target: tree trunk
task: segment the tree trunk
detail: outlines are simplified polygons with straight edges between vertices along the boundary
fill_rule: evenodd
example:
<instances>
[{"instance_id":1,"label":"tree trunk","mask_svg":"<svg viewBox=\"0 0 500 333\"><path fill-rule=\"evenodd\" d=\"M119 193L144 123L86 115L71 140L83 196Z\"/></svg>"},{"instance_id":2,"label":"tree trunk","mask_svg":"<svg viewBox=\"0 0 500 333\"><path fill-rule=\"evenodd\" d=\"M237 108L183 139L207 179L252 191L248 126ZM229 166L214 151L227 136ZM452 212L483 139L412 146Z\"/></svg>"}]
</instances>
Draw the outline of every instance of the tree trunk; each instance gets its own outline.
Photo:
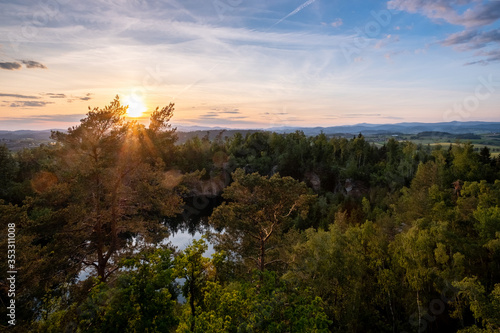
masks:
<instances>
[{"instance_id":1,"label":"tree trunk","mask_svg":"<svg viewBox=\"0 0 500 333\"><path fill-rule=\"evenodd\" d=\"M420 333L421 323L421 313L420 304L419 293L417 289L416 300L417 300L418 316L418 330Z\"/></svg>"},{"instance_id":2,"label":"tree trunk","mask_svg":"<svg viewBox=\"0 0 500 333\"><path fill-rule=\"evenodd\" d=\"M265 268L265 240L262 238L261 237L260 244L259 265L260 267L259 266L260 273L261 271L260 277L261 285L263 281L263 275Z\"/></svg>"},{"instance_id":3,"label":"tree trunk","mask_svg":"<svg viewBox=\"0 0 500 333\"><path fill-rule=\"evenodd\" d=\"M191 277L190 286L190 298L189 300L191 311L192 316L191 321L191 332L194 332L195 326L195 319L196 313L194 296L195 290L195 280L194 273Z\"/></svg>"}]
</instances>

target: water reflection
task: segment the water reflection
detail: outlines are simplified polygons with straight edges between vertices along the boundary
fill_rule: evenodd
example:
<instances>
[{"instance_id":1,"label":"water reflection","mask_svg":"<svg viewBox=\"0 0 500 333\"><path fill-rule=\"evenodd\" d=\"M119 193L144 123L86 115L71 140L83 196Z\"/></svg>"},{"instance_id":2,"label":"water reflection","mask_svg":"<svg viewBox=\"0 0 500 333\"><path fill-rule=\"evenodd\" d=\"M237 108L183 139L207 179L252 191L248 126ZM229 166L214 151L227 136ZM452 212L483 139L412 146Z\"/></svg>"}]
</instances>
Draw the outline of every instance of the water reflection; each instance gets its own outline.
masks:
<instances>
[{"instance_id":1,"label":"water reflection","mask_svg":"<svg viewBox=\"0 0 500 333\"><path fill-rule=\"evenodd\" d=\"M181 251L191 244L193 240L198 240L209 231L214 231L208 224L208 219L200 219L195 226L192 225L184 227L180 227L175 231L167 238L163 241L164 245L169 243L176 247L177 251ZM213 247L213 244L206 240L208 247L207 251L205 253L205 257L210 257L215 251Z\"/></svg>"},{"instance_id":2,"label":"water reflection","mask_svg":"<svg viewBox=\"0 0 500 333\"><path fill-rule=\"evenodd\" d=\"M212 213L214 208L221 204L223 200L221 196L192 196L190 197L184 198L185 204L183 212L175 217L165 220L165 222L171 231L171 235L165 240L165 244L169 242L173 245L180 251L184 249L194 240L198 240L209 231L213 231L209 225L208 221L209 217ZM205 253L205 257L209 257L214 253L213 244L207 241L208 249Z\"/></svg>"},{"instance_id":3,"label":"water reflection","mask_svg":"<svg viewBox=\"0 0 500 333\"><path fill-rule=\"evenodd\" d=\"M184 198L185 204L183 212L174 217L163 220L170 230L170 236L164 239L160 244L163 245L171 244L175 247L177 251L181 251L191 244L193 240L198 240L209 231L213 231L208 222L209 217L212 213L214 208L222 203L222 197L218 196L193 196ZM78 273L77 281L81 281L85 280L90 276L95 276L95 269L91 266L87 266ZM206 240L208 248L204 256L210 258L215 252L213 244ZM136 238L132 236L132 247L136 246ZM135 253L139 252L136 249Z\"/></svg>"}]
</instances>

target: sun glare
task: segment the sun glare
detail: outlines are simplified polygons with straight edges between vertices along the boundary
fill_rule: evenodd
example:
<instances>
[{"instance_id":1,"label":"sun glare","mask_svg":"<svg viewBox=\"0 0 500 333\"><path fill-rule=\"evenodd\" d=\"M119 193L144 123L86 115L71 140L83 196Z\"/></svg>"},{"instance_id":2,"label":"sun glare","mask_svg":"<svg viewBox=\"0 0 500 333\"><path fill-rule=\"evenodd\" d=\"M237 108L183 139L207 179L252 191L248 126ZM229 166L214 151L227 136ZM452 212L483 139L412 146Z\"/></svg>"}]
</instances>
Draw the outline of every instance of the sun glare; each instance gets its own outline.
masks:
<instances>
[{"instance_id":1,"label":"sun glare","mask_svg":"<svg viewBox=\"0 0 500 333\"><path fill-rule=\"evenodd\" d=\"M143 114L147 109L143 102L141 98L137 96L128 96L124 98L124 105L128 105L128 107L126 115L133 118L141 117Z\"/></svg>"}]
</instances>

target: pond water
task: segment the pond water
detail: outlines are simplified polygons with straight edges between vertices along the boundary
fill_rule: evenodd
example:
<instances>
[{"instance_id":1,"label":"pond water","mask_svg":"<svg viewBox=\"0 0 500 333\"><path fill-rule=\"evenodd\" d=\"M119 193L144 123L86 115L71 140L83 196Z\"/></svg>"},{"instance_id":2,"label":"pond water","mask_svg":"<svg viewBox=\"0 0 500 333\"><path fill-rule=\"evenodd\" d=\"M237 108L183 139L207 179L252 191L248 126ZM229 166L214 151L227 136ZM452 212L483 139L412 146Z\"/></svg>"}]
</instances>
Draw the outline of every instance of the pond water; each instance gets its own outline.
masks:
<instances>
[{"instance_id":1,"label":"pond water","mask_svg":"<svg viewBox=\"0 0 500 333\"><path fill-rule=\"evenodd\" d=\"M183 213L180 214L173 218L166 220L165 222L172 231L172 235L164 241L169 242L173 245L180 251L184 249L194 240L198 240L208 231L213 231L213 229L209 226L208 219L212 213L214 208L222 203L222 197L218 196L193 196L195 197L185 198L185 205ZM205 253L205 257L210 257L214 252L213 245L207 241L208 249Z\"/></svg>"},{"instance_id":2,"label":"pond water","mask_svg":"<svg viewBox=\"0 0 500 333\"><path fill-rule=\"evenodd\" d=\"M160 244L165 245L170 244L175 247L177 251L181 251L191 244L193 240L199 240L207 231L212 230L208 223L208 218L211 214L214 208L222 202L222 198L217 196L208 197L206 196L195 197L187 198L184 212L172 218L165 220L164 223L168 225L171 231L171 235L163 240ZM93 267L90 266L79 272L78 280L82 281L86 279L91 275L95 273ZM208 248L204 255L205 257L210 258L215 252L213 245L206 240Z\"/></svg>"},{"instance_id":3,"label":"pond water","mask_svg":"<svg viewBox=\"0 0 500 333\"><path fill-rule=\"evenodd\" d=\"M188 246L192 243L193 240L199 240L205 233L207 229L205 227L204 229L193 232L189 230L179 230L171 235L171 236L165 239L163 243L165 244L169 243L176 247L180 251L184 250ZM209 241L205 240L208 246L208 248L204 256L210 258L215 251L213 245Z\"/></svg>"}]
</instances>

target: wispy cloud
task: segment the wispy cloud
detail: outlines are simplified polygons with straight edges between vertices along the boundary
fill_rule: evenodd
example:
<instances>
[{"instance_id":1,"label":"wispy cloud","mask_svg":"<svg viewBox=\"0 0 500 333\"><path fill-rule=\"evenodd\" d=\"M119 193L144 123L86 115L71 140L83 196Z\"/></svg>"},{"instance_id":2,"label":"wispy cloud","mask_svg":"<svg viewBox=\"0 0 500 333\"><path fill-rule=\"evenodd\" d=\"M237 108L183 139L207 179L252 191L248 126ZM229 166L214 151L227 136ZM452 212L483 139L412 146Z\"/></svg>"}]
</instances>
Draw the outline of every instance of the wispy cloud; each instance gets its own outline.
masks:
<instances>
[{"instance_id":1,"label":"wispy cloud","mask_svg":"<svg viewBox=\"0 0 500 333\"><path fill-rule=\"evenodd\" d=\"M21 60L22 63L28 68L35 68L46 69L48 68L44 65L38 62L30 60Z\"/></svg>"},{"instance_id":2,"label":"wispy cloud","mask_svg":"<svg viewBox=\"0 0 500 333\"><path fill-rule=\"evenodd\" d=\"M205 125L216 125L233 127L237 126L244 127L254 127L257 123L253 120L245 116L220 116L216 114L208 113L196 117L188 120L192 122L192 123L199 124L201 123Z\"/></svg>"},{"instance_id":3,"label":"wispy cloud","mask_svg":"<svg viewBox=\"0 0 500 333\"><path fill-rule=\"evenodd\" d=\"M500 61L500 52L497 50L500 43L500 29L488 31L481 31L477 29L472 30L467 30L452 34L442 41L441 40L441 45L454 47L457 51L476 51L474 54L475 57L483 57L485 58L466 63L465 65L473 65L475 64L486 65L492 62L496 62Z\"/></svg>"},{"instance_id":4,"label":"wispy cloud","mask_svg":"<svg viewBox=\"0 0 500 333\"><path fill-rule=\"evenodd\" d=\"M465 65L473 65L477 64L482 65L487 65L492 62L500 62L500 52L499 48L494 50L488 51L480 51L476 52L475 56L481 56L486 57L486 58L476 61L465 63Z\"/></svg>"},{"instance_id":5,"label":"wispy cloud","mask_svg":"<svg viewBox=\"0 0 500 333\"><path fill-rule=\"evenodd\" d=\"M419 13L435 20L443 20L449 23L466 27L465 30L452 34L439 43L444 46L450 46L459 51L481 50L480 52L476 52L474 56L486 56L486 58L466 63L466 65L479 64L485 65L491 62L495 62L499 60L496 54L495 50L484 50L492 44L500 42L500 29L484 30L488 26L494 23L500 19L500 1L462 0L392 0L388 1L388 8L402 10L412 13Z\"/></svg>"},{"instance_id":6,"label":"wispy cloud","mask_svg":"<svg viewBox=\"0 0 500 333\"><path fill-rule=\"evenodd\" d=\"M0 93L0 97L11 97L15 98L30 99L40 99L40 97L38 96L26 95L16 94L12 94Z\"/></svg>"},{"instance_id":7,"label":"wispy cloud","mask_svg":"<svg viewBox=\"0 0 500 333\"><path fill-rule=\"evenodd\" d=\"M46 94L42 94L49 97L50 98L58 98L56 99L62 98L66 98L66 95L62 93L44 93Z\"/></svg>"},{"instance_id":8,"label":"wispy cloud","mask_svg":"<svg viewBox=\"0 0 500 333\"><path fill-rule=\"evenodd\" d=\"M343 20L340 18L338 18L330 24L331 26L335 28L339 27L343 25Z\"/></svg>"},{"instance_id":9,"label":"wispy cloud","mask_svg":"<svg viewBox=\"0 0 500 333\"><path fill-rule=\"evenodd\" d=\"M32 37L23 36L19 28L40 9L23 1L6 1L0 15L0 35L19 34L19 52L13 52L8 40L3 43L2 51L6 57L0 67L5 103L0 113L13 115L58 112L64 108L79 111L79 107L91 99L100 104L108 101L107 97L140 89L145 101L152 106L168 101L174 101L177 107L175 119L217 125L225 123L248 125L251 121L269 124L291 122L293 115L310 124L323 124L322 115L327 112L360 114L371 111L377 114L406 114L410 117L438 116L436 111L452 93L464 87L479 74L474 68L456 67L458 57L465 58L472 65L495 61L497 44L486 30L494 30L482 24L495 20L495 7L483 0L395 0L388 2L399 9L423 15L440 24L440 28L409 15L393 15L391 24L382 28L378 37L367 39L363 34L353 33L351 28L358 26L361 30L374 20L368 13L381 11L380 2L365 2L361 11L355 1L341 6L331 1L295 0L216 1L230 6L217 9L212 1L176 0L150 1L111 1L93 0L89 2L65 2L64 7L54 8L47 20L36 24L36 34ZM421 47L426 43L433 43L426 54L409 54L398 59L394 56L400 49L411 50ZM347 43L354 51L353 62L347 65L340 45ZM478 108L477 117L490 111L488 103L499 102L496 95ZM444 34L458 31L467 28L463 43ZM20 101L55 102L44 109L31 103L24 105ZM468 51L454 59L449 56L453 49ZM401 85L411 87L399 94ZM443 40L439 48L431 41ZM279 28L269 29L279 21ZM437 94L427 93L426 86ZM408 33L409 25L413 26L413 33ZM287 109L288 113L272 113ZM359 47L364 41L369 47ZM460 26L451 27L446 22Z\"/></svg>"},{"instance_id":10,"label":"wispy cloud","mask_svg":"<svg viewBox=\"0 0 500 333\"><path fill-rule=\"evenodd\" d=\"M376 49L380 49L390 44L399 42L399 36L397 35L393 35L389 34L384 36L386 37L382 39L377 42L374 47Z\"/></svg>"},{"instance_id":11,"label":"wispy cloud","mask_svg":"<svg viewBox=\"0 0 500 333\"><path fill-rule=\"evenodd\" d=\"M378 113L348 113L346 114L342 114L337 118L352 118L356 119L358 118L362 119L371 118L380 118L387 119L400 120L405 118L400 117L387 115Z\"/></svg>"},{"instance_id":12,"label":"wispy cloud","mask_svg":"<svg viewBox=\"0 0 500 333\"><path fill-rule=\"evenodd\" d=\"M239 114L241 113L239 109L237 108L219 107L215 107L211 109L214 111L210 111L210 113L215 114Z\"/></svg>"},{"instance_id":13,"label":"wispy cloud","mask_svg":"<svg viewBox=\"0 0 500 333\"><path fill-rule=\"evenodd\" d=\"M461 47L462 50L466 50L479 49L484 47L492 43L500 43L500 29L489 31L480 31L476 29L472 30L462 31L451 35L443 41L441 43L442 45L449 46Z\"/></svg>"},{"instance_id":14,"label":"wispy cloud","mask_svg":"<svg viewBox=\"0 0 500 333\"><path fill-rule=\"evenodd\" d=\"M74 114L63 114L41 115L37 115L29 117L29 119L40 121L62 122L79 122L83 117L84 119L85 115L76 113Z\"/></svg>"},{"instance_id":15,"label":"wispy cloud","mask_svg":"<svg viewBox=\"0 0 500 333\"><path fill-rule=\"evenodd\" d=\"M81 97L77 97L77 99L84 101L87 101L92 99L91 95L92 95L91 93L87 93L85 96Z\"/></svg>"},{"instance_id":16,"label":"wispy cloud","mask_svg":"<svg viewBox=\"0 0 500 333\"><path fill-rule=\"evenodd\" d=\"M391 0L387 2L388 8L406 11L412 13L420 13L432 19L441 19L451 24L460 25L467 27L474 27L488 25L500 19L500 1L457 0Z\"/></svg>"},{"instance_id":17,"label":"wispy cloud","mask_svg":"<svg viewBox=\"0 0 500 333\"><path fill-rule=\"evenodd\" d=\"M276 23L272 25L275 26L279 24L288 18L294 15L295 15L305 8L307 7L316 1L317 0L309 0L307 1L301 5L284 17L276 22Z\"/></svg>"},{"instance_id":18,"label":"wispy cloud","mask_svg":"<svg viewBox=\"0 0 500 333\"><path fill-rule=\"evenodd\" d=\"M30 115L23 117L2 117L1 119L2 123L21 124L25 124L29 122L37 123L46 122L77 123L86 116L83 114L61 114L43 115L37 114L39 115Z\"/></svg>"},{"instance_id":19,"label":"wispy cloud","mask_svg":"<svg viewBox=\"0 0 500 333\"><path fill-rule=\"evenodd\" d=\"M88 93L83 96L71 96L71 98L69 98L68 97L67 102L70 103L77 100L83 101L87 101L92 99L92 93Z\"/></svg>"},{"instance_id":20,"label":"wispy cloud","mask_svg":"<svg viewBox=\"0 0 500 333\"><path fill-rule=\"evenodd\" d=\"M38 101L17 101L10 103L8 106L12 108L22 108L31 107L44 107L48 104L54 104L54 102Z\"/></svg>"}]
</instances>

